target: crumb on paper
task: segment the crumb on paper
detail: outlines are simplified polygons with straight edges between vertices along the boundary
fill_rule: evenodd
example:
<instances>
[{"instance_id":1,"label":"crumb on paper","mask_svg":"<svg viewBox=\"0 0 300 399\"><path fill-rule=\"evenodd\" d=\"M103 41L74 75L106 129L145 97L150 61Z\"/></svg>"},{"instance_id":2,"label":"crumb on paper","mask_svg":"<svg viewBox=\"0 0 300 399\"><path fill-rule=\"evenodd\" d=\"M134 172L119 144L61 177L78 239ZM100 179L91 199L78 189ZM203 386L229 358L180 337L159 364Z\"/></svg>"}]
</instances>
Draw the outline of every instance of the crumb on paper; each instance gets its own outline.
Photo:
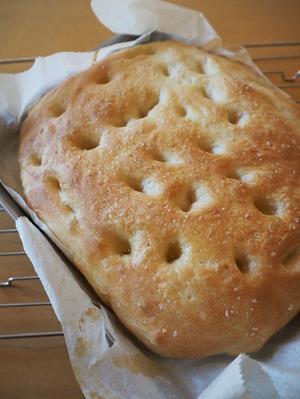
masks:
<instances>
[{"instance_id":1,"label":"crumb on paper","mask_svg":"<svg viewBox=\"0 0 300 399\"><path fill-rule=\"evenodd\" d=\"M90 391L90 395L89 393L91 399L105 399L104 397L97 394L96 392L92 391L91 393Z\"/></svg>"},{"instance_id":2,"label":"crumb on paper","mask_svg":"<svg viewBox=\"0 0 300 399\"><path fill-rule=\"evenodd\" d=\"M84 356L87 350L87 344L83 337L79 337L77 340L75 348L75 352L78 357L80 357Z\"/></svg>"},{"instance_id":3,"label":"crumb on paper","mask_svg":"<svg viewBox=\"0 0 300 399\"><path fill-rule=\"evenodd\" d=\"M125 354L112 357L112 361L115 366L119 368L126 369L134 374L141 374L147 377L154 377L162 375L163 371L158 367L151 362L146 356L140 353L137 353L133 355L127 355Z\"/></svg>"}]
</instances>

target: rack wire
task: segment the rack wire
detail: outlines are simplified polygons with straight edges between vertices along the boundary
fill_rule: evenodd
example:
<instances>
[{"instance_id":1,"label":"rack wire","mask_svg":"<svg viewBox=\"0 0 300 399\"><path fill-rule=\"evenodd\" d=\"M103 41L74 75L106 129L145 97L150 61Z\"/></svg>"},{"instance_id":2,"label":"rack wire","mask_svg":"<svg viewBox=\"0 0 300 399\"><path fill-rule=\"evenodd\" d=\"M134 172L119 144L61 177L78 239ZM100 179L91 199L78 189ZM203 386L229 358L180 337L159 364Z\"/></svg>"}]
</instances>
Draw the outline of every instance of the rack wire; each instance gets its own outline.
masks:
<instances>
[{"instance_id":1,"label":"rack wire","mask_svg":"<svg viewBox=\"0 0 300 399\"><path fill-rule=\"evenodd\" d=\"M245 46L256 63L270 80L280 88L285 91L298 103L300 103L300 42L275 42L269 43L249 44ZM1 195L0 198L0 269L1 273L0 284L0 294L11 289L10 294L22 286L26 282L30 281L35 284L40 284L39 279L32 269L32 273L24 275L16 275L9 271L9 267L5 268L4 260L10 258L17 264L20 259L26 258L25 252L20 249L12 250L9 245L5 245L9 243L8 237L14 241L18 241L17 231L6 216L6 212L1 203ZM4 332L0 330L0 340L31 339L38 339L42 337L55 337L64 335L61 330L54 330L36 331L32 330L18 332L14 331ZM36 300L20 301L16 301L1 303L0 309L9 309L13 312L17 309L38 309L51 306L50 302L46 300ZM23 57L21 58L14 58L0 59L0 65L19 64L24 64L28 66L33 63L35 57ZM15 295L9 295L12 299ZM3 273L6 273L3 278Z\"/></svg>"}]
</instances>

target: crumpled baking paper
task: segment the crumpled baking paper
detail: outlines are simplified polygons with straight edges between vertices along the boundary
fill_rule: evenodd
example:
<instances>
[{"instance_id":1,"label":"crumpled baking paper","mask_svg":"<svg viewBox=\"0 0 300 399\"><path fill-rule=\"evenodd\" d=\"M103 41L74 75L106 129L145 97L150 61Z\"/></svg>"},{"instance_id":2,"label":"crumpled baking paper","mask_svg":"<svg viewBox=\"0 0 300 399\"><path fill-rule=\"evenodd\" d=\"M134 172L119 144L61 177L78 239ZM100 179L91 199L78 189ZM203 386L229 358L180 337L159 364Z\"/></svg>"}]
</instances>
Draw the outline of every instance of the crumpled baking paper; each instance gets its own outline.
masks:
<instances>
[{"instance_id":1,"label":"crumpled baking paper","mask_svg":"<svg viewBox=\"0 0 300 399\"><path fill-rule=\"evenodd\" d=\"M221 39L201 12L197 12L187 8L174 5L163 1L155 0L148 1L146 0L111 0L108 2L104 0L92 0L91 5L92 9L97 17L110 31L120 34L126 34L141 35L148 31L158 31L174 35L175 34L189 42L207 49L221 45Z\"/></svg>"},{"instance_id":2,"label":"crumpled baking paper","mask_svg":"<svg viewBox=\"0 0 300 399\"><path fill-rule=\"evenodd\" d=\"M224 355L214 356L206 359L182 360L162 358L148 351L127 332L110 312L98 303L85 282L64 257L57 252L49 241L25 216L17 220L17 227L25 249L40 277L58 318L62 324L71 361L77 379L86 398L127 399L164 399L269 398L294 399L300 397L300 318L298 317L268 343L263 350L250 357L244 354L235 358ZM249 56L242 48L237 51L222 48L220 38L201 13L160 1L128 0L92 0L92 7L101 22L115 32L143 35L127 43L118 43L95 52L79 53L60 53L47 57L39 57L30 70L20 74L10 75L0 75L0 179L12 196L26 211L37 225L68 255L66 248L54 237L46 226L27 207L24 201L17 159L18 133L19 125L28 107L50 88L69 76L82 70L118 49L139 43L171 37L199 45L209 50L251 63ZM155 28L168 35L152 32Z\"/></svg>"}]
</instances>

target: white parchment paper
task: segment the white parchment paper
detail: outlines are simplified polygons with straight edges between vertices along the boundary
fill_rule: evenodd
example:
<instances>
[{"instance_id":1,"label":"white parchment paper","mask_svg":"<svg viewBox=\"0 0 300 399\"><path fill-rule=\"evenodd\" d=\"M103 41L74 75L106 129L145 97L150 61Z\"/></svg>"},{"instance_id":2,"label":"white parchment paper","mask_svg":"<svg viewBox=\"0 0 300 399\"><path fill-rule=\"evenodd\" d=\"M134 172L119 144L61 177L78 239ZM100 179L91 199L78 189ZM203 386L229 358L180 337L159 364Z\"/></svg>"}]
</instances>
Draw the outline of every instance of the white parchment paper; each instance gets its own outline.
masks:
<instances>
[{"instance_id":1,"label":"white parchment paper","mask_svg":"<svg viewBox=\"0 0 300 399\"><path fill-rule=\"evenodd\" d=\"M164 399L269 398L294 399L300 397L300 318L298 317L268 343L263 350L251 357L242 354L236 358L220 355L205 359L185 360L165 359L151 353L129 335L111 313L99 304L95 305L94 298L90 295L86 285L65 259L59 255L47 239L25 216L17 220L17 227L25 249L42 281L56 314L62 325L72 365L77 379L86 398L127 399ZM249 56L241 47L237 52L223 48L220 38L201 13L156 0L149 1L141 0L92 0L92 7L99 20L114 32L142 35L132 42L120 43L96 52L78 53L59 53L48 57L38 58L31 69L23 73L14 75L0 75L0 179L12 196L26 211L40 228L68 255L67 251L61 244L27 207L23 199L23 192L19 177L17 154L19 124L27 108L50 88L67 77L84 69L103 58L112 51L146 41L167 38L151 31L158 30L183 41L201 46L208 50L251 63Z\"/></svg>"}]
</instances>

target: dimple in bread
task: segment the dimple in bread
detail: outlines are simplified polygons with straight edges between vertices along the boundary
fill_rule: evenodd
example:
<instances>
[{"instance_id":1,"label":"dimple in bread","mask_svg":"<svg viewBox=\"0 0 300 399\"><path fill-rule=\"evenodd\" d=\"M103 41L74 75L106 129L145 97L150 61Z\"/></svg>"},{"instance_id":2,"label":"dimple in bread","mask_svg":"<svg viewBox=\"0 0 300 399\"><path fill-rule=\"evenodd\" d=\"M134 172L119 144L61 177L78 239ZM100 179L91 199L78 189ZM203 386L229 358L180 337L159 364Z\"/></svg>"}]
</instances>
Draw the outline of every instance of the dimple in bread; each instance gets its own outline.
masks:
<instances>
[{"instance_id":1,"label":"dimple in bread","mask_svg":"<svg viewBox=\"0 0 300 399\"><path fill-rule=\"evenodd\" d=\"M32 110L22 126L19 153L22 180L28 204L67 248L71 258L105 303L112 308L123 324L150 349L163 356L180 357L198 357L221 353L255 352L276 332L298 313L300 306L300 113L298 106L270 85L248 66L175 41L149 43L117 52L85 71L67 80L44 96Z\"/></svg>"}]
</instances>

